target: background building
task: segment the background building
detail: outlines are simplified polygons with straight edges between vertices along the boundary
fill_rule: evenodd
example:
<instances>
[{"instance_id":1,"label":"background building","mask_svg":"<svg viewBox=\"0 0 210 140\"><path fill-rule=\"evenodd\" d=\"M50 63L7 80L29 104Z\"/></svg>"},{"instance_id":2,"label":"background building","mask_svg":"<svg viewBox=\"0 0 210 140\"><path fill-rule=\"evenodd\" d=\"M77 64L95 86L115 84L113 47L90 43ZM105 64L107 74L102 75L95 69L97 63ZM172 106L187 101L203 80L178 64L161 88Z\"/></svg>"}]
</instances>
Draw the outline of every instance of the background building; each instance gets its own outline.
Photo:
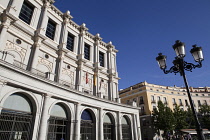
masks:
<instances>
[{"instance_id":1,"label":"background building","mask_svg":"<svg viewBox=\"0 0 210 140\"><path fill-rule=\"evenodd\" d=\"M0 138L6 140L13 139L36 140L84 140L88 139L93 140L99 140L106 139L119 140L123 139L130 140L140 140L140 134L139 111L137 107L133 107L121 104L118 93L118 81L119 79L116 66L116 55L117 51L111 42L107 43L103 42L99 34L93 35L88 32L88 28L83 24L80 26L73 22L69 11L63 13L56 8L53 4L55 0L0 0L0 65Z\"/></svg>"},{"instance_id":2,"label":"background building","mask_svg":"<svg viewBox=\"0 0 210 140\"><path fill-rule=\"evenodd\" d=\"M140 107L140 119L141 121L142 139L148 138L146 139L153 139L154 133L153 129L152 128L151 116L153 109L157 107L158 100L159 101L161 101L173 110L175 106L175 105L179 105L183 110L187 110L187 109L190 105L187 94L186 90L184 87L168 86L164 86L152 84L150 84L145 81L129 87L120 91L119 92L119 93L122 103L130 105L132 105ZM197 87L199 88L190 87L190 90L195 107L196 110L198 111L200 105L205 104L206 104L210 105L210 88L208 87Z\"/></svg>"}]
</instances>

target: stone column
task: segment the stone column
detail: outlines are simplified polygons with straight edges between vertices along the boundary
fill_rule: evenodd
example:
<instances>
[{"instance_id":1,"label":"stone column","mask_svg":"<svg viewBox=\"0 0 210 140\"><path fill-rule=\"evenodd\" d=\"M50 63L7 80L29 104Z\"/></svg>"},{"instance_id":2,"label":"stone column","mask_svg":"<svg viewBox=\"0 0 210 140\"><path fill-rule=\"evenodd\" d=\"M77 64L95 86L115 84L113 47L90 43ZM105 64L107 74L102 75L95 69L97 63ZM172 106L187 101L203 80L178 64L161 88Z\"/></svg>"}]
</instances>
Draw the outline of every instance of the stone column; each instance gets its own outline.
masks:
<instances>
[{"instance_id":1,"label":"stone column","mask_svg":"<svg viewBox=\"0 0 210 140\"><path fill-rule=\"evenodd\" d=\"M48 111L49 107L49 103L51 96L46 94L45 96L44 94L44 100L42 110L42 112L40 126L38 140L45 140L47 135L47 127L48 123L47 123L49 118Z\"/></svg>"},{"instance_id":2,"label":"stone column","mask_svg":"<svg viewBox=\"0 0 210 140\"><path fill-rule=\"evenodd\" d=\"M78 60L77 65L78 63L77 72L77 79L76 84L77 86L77 90L82 91L82 74L83 70L82 66L83 68L84 58L84 36L86 32L88 29L86 28L84 22L80 27L79 41L79 45L78 50L79 48Z\"/></svg>"},{"instance_id":3,"label":"stone column","mask_svg":"<svg viewBox=\"0 0 210 140\"><path fill-rule=\"evenodd\" d=\"M56 67L56 81L59 81L61 71L62 71L64 57L64 53L66 53L62 50L66 47L67 37L67 25L72 17L71 15L70 17L70 11L67 11L64 15L64 19L62 27L61 37L59 46L59 50Z\"/></svg>"},{"instance_id":4,"label":"stone column","mask_svg":"<svg viewBox=\"0 0 210 140\"><path fill-rule=\"evenodd\" d=\"M11 20L7 17L5 17L7 16L3 14L3 22L1 31L0 36L0 45L1 43L0 48L0 52L2 50L3 51L6 45L6 40L7 42L6 38L7 39L6 37L8 28L9 28Z\"/></svg>"},{"instance_id":5,"label":"stone column","mask_svg":"<svg viewBox=\"0 0 210 140\"><path fill-rule=\"evenodd\" d=\"M80 140L80 129L81 117L80 113L81 105L80 103L76 103L75 108L75 113L76 111L75 116L75 124L74 135L74 139L72 140Z\"/></svg>"},{"instance_id":6,"label":"stone column","mask_svg":"<svg viewBox=\"0 0 210 140\"><path fill-rule=\"evenodd\" d=\"M137 125L136 118L135 114L132 114L133 130L133 138L134 140L138 140L138 137L137 128L138 130Z\"/></svg>"},{"instance_id":7,"label":"stone column","mask_svg":"<svg viewBox=\"0 0 210 140\"><path fill-rule=\"evenodd\" d=\"M50 6L50 5L54 3L54 0L43 0L43 4L44 2L42 9L41 15L43 15L39 18L41 18L41 22L39 23L37 32L43 35L45 35L46 28L47 22L48 24L48 19L47 15L48 11L47 11Z\"/></svg>"},{"instance_id":8,"label":"stone column","mask_svg":"<svg viewBox=\"0 0 210 140\"><path fill-rule=\"evenodd\" d=\"M107 67L109 71L109 80L108 81L109 89L108 94L109 92L109 99L112 100L113 100L113 85L114 87L113 83L114 85L113 78L114 74L113 76L112 65L112 58L111 54L112 56L112 51L114 47L112 44L112 42L110 42L107 44L108 54L108 59L107 57L108 63L108 67Z\"/></svg>"},{"instance_id":9,"label":"stone column","mask_svg":"<svg viewBox=\"0 0 210 140\"><path fill-rule=\"evenodd\" d=\"M98 136L99 136L98 140L103 140L104 138L104 136L103 133L104 135L103 130L103 111L104 113L103 108L99 108L99 129Z\"/></svg>"},{"instance_id":10,"label":"stone column","mask_svg":"<svg viewBox=\"0 0 210 140\"><path fill-rule=\"evenodd\" d=\"M121 117L121 112L117 111L117 120L118 126L117 124L118 130L117 128L118 131L117 132L118 140L122 140L122 130Z\"/></svg>"},{"instance_id":11,"label":"stone column","mask_svg":"<svg viewBox=\"0 0 210 140\"><path fill-rule=\"evenodd\" d=\"M95 40L94 48L95 46L94 51L94 59L95 71L94 69L95 78L96 82L95 80L94 93L95 91L94 95L100 94L99 93L99 77L98 76L100 64L99 61L99 52L98 47L99 49L99 44L102 39L100 36L100 34L96 34L95 37L94 41Z\"/></svg>"},{"instance_id":12,"label":"stone column","mask_svg":"<svg viewBox=\"0 0 210 140\"><path fill-rule=\"evenodd\" d=\"M135 114L135 116L137 127L136 125L137 129L137 134L138 140L141 140L141 131L140 122L140 118L138 114Z\"/></svg>"},{"instance_id":13,"label":"stone column","mask_svg":"<svg viewBox=\"0 0 210 140\"><path fill-rule=\"evenodd\" d=\"M37 37L36 39L37 39L34 43L32 47L31 46L31 51L30 58L29 58L27 70L32 70L33 67L35 70L38 63L39 55L40 50L39 50L41 46L41 38Z\"/></svg>"}]
</instances>

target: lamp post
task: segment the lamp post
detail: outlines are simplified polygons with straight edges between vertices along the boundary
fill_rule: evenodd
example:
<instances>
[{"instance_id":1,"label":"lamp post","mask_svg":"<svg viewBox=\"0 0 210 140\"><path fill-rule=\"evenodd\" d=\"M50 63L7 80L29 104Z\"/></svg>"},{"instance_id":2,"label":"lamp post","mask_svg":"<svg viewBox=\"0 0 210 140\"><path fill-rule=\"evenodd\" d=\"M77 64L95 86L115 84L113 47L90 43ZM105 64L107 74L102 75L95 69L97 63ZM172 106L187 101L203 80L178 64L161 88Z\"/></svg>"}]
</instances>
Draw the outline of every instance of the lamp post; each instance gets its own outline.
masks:
<instances>
[{"instance_id":1,"label":"lamp post","mask_svg":"<svg viewBox=\"0 0 210 140\"><path fill-rule=\"evenodd\" d=\"M165 69L167 68L166 61L166 56L161 53L159 53L159 55L156 59L159 65L160 69L162 69L165 74L172 73L181 73L179 74L183 77L189 100L190 104L193 114L196 123L196 127L197 135L199 140L205 140L201 126L198 119L197 114L195 110L193 101L190 93L188 84L187 79L185 74L185 70L187 71L191 71L192 73L192 69L199 68L203 67L202 66L202 61L204 60L202 50L202 48L195 45L191 46L193 47L190 52L194 58L195 62L199 63L195 65L196 64L189 63L185 61L184 62L185 52L185 44L182 42L178 40L177 40L175 44L174 43L173 48L177 56L176 56L174 61L173 62L174 66L173 66L168 70Z\"/></svg>"}]
</instances>

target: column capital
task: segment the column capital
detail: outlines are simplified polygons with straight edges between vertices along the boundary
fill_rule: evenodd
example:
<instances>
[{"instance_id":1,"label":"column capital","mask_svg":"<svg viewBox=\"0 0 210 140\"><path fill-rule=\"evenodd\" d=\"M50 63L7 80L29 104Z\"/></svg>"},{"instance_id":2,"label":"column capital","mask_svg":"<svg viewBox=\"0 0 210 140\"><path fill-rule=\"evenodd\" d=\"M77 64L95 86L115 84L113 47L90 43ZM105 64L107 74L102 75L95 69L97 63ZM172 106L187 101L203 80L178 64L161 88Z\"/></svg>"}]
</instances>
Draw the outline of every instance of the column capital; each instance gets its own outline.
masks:
<instances>
[{"instance_id":1,"label":"column capital","mask_svg":"<svg viewBox=\"0 0 210 140\"><path fill-rule=\"evenodd\" d=\"M64 12L63 18L64 20L64 24L66 24L74 17L70 15L70 11L68 9L65 14Z\"/></svg>"},{"instance_id":2,"label":"column capital","mask_svg":"<svg viewBox=\"0 0 210 140\"><path fill-rule=\"evenodd\" d=\"M88 29L89 28L87 28L85 23L84 23L79 27L80 31L80 35L79 33L80 36L84 36L86 32Z\"/></svg>"}]
</instances>

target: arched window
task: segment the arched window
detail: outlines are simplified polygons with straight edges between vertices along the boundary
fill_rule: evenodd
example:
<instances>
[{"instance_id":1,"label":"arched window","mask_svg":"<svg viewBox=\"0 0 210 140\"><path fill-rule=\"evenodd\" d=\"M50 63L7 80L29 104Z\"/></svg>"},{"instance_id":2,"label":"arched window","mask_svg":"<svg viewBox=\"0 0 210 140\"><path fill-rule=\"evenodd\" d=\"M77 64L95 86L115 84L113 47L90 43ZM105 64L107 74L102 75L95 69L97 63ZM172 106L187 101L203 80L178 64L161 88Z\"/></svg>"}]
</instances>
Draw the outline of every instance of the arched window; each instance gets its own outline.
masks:
<instances>
[{"instance_id":1,"label":"arched window","mask_svg":"<svg viewBox=\"0 0 210 140\"><path fill-rule=\"evenodd\" d=\"M33 111L32 106L31 108L31 103L28 98L20 94L11 94L6 100L3 105L3 108L0 114L0 138L3 140L27 140L31 140L33 128L33 122L34 118L32 113Z\"/></svg>"},{"instance_id":2,"label":"arched window","mask_svg":"<svg viewBox=\"0 0 210 140\"><path fill-rule=\"evenodd\" d=\"M58 104L57 104L55 105L54 105L50 113L50 117L48 121L48 139L46 140L67 140L69 137L69 135L67 135L67 131L69 132L71 131L68 131L69 127L69 123L67 118L68 118L64 107Z\"/></svg>"},{"instance_id":3,"label":"arched window","mask_svg":"<svg viewBox=\"0 0 210 140\"><path fill-rule=\"evenodd\" d=\"M131 129L130 124L127 117L123 116L122 121L121 119L122 125L122 139L125 140L131 140Z\"/></svg>"},{"instance_id":4,"label":"arched window","mask_svg":"<svg viewBox=\"0 0 210 140\"><path fill-rule=\"evenodd\" d=\"M108 114L107 113L104 117L103 125L104 135L104 140L114 140L115 136L115 128L114 130L115 126L112 120L110 115Z\"/></svg>"},{"instance_id":5,"label":"arched window","mask_svg":"<svg viewBox=\"0 0 210 140\"><path fill-rule=\"evenodd\" d=\"M89 110L88 111L87 109L83 111L81 117L81 125L80 138L81 136L80 140L95 140L95 126L93 118Z\"/></svg>"}]
</instances>

